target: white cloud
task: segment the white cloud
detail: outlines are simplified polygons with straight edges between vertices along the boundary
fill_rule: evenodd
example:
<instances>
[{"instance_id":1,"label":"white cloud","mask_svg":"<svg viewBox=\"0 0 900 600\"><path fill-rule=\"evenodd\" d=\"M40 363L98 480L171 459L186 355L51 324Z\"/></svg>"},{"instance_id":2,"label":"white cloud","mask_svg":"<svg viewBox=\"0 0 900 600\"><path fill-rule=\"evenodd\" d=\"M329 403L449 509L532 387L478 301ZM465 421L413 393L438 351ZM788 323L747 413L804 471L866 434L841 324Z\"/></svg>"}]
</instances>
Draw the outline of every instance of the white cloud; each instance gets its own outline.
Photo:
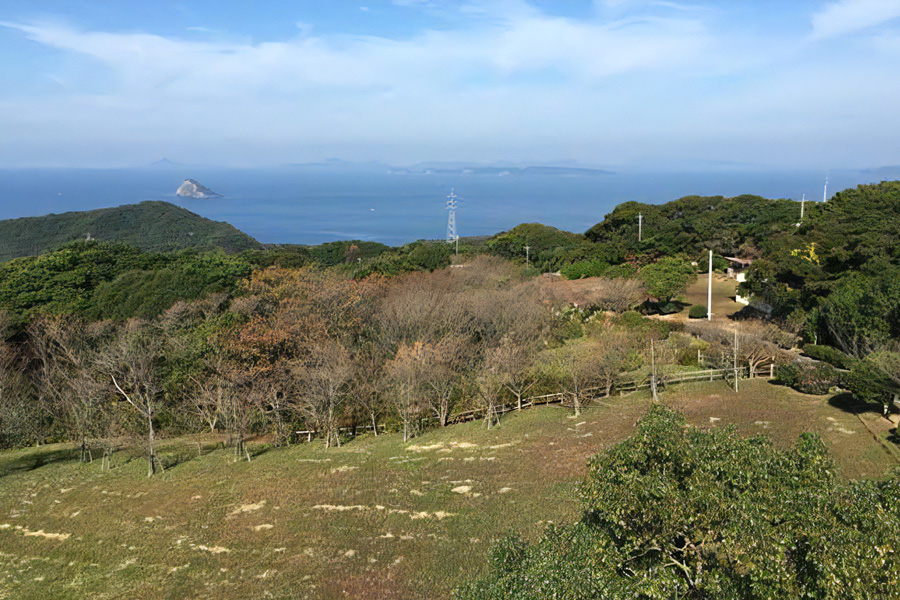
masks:
<instances>
[{"instance_id":1,"label":"white cloud","mask_svg":"<svg viewBox=\"0 0 900 600\"><path fill-rule=\"evenodd\" d=\"M721 12L658 10L659 1L629 0L626 11L579 19L547 15L521 0L481 1L451 6L457 15L440 30L424 30L410 37L323 35L301 22L295 39L256 43L224 35L169 37L148 33L89 31L56 23L0 23L64 58L28 75L61 82L40 94L29 94L12 79L0 94L0 128L4 133L0 164L43 153L78 161L89 147L105 148L103 156L142 156L134 163L174 153L165 148L179 146L186 162L260 164L339 156L354 159L417 162L424 159L488 160L571 157L607 163L670 155L762 161L814 162L825 152L844 152L860 161L880 153L879 163L900 162L900 127L892 109L900 86L891 76L900 57L897 40L883 35L864 50L845 51L837 62L825 63L801 41L721 22ZM86 88L80 73L98 73ZM428 2L405 0L426 9Z\"/></svg>"},{"instance_id":2,"label":"white cloud","mask_svg":"<svg viewBox=\"0 0 900 600\"><path fill-rule=\"evenodd\" d=\"M813 15L812 21L813 29L812 39L823 39L855 33L887 22L900 17L900 2L893 0L841 0L827 4L821 11Z\"/></svg>"}]
</instances>

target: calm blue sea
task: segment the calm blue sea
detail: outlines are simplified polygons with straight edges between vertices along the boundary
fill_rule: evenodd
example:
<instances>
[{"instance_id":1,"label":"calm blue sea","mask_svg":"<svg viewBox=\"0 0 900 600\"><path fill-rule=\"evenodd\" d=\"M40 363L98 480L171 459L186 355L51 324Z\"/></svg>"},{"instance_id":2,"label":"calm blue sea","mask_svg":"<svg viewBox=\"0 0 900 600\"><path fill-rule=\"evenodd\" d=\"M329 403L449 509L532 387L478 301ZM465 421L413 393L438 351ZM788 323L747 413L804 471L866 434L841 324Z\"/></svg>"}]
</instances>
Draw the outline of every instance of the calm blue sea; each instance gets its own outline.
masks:
<instances>
[{"instance_id":1,"label":"calm blue sea","mask_svg":"<svg viewBox=\"0 0 900 600\"><path fill-rule=\"evenodd\" d=\"M109 170L75 170L53 169L0 170L0 219L100 208L149 200L167 200L213 220L226 221L265 243L319 243L342 239L372 240L397 245L418 239L444 238L447 229L446 198L452 186L460 199L457 211L457 233L462 236L494 234L524 222L538 222L581 233L599 221L619 203L630 200L659 204L690 194L732 196L747 193L771 198L822 199L824 172L625 173L570 176L539 174L488 175L482 174L389 174L384 170L352 171L290 167L264 170L169 167ZM882 177L855 171L831 172L828 194L862 183L879 181ZM226 197L201 200L177 198L174 193L185 178L192 178Z\"/></svg>"}]
</instances>

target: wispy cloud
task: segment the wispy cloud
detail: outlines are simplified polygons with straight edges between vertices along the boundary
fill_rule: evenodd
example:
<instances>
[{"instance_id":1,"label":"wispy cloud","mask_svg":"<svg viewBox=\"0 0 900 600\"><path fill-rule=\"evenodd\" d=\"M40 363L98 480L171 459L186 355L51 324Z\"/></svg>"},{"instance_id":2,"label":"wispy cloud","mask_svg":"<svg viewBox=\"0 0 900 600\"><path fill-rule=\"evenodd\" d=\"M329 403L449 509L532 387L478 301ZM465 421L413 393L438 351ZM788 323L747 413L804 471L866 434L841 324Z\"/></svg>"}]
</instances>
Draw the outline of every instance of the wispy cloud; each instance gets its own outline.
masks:
<instances>
[{"instance_id":1,"label":"wispy cloud","mask_svg":"<svg viewBox=\"0 0 900 600\"><path fill-rule=\"evenodd\" d=\"M840 60L825 63L802 42L744 27L695 2L605 0L594 15L576 17L551 14L524 0L472 0L463 4L433 0L395 0L410 10L435 11L442 24L411 35L325 35L304 18L292 39L258 41L223 33L207 36L92 30L65 22L0 21L0 34L30 39L46 52L62 58L16 76L49 78L60 83L33 93L12 79L0 94L0 129L9 143L0 148L0 163L53 153L73 162L86 155L85 147L104 148L95 155L139 161L173 153L166 149L177 144L187 161L251 163L286 162L332 156L414 162L424 159L576 158L609 164L645 161L673 155L739 160L811 162L836 159L839 154L868 162L875 153L894 153L877 162L900 161L894 140L900 133L893 107L900 83L887 75L900 60L900 44L882 31L863 52L838 46L837 32L822 37L818 45L840 54ZM851 3L845 1L797 18L798 25L819 18ZM829 85L829 81L854 81L854 85ZM87 86L84 72L95 74Z\"/></svg>"},{"instance_id":2,"label":"wispy cloud","mask_svg":"<svg viewBox=\"0 0 900 600\"><path fill-rule=\"evenodd\" d=\"M827 4L822 10L813 15L812 21L813 29L812 39L822 39L855 33L887 22L900 17L900 3L893 0L841 0Z\"/></svg>"}]
</instances>

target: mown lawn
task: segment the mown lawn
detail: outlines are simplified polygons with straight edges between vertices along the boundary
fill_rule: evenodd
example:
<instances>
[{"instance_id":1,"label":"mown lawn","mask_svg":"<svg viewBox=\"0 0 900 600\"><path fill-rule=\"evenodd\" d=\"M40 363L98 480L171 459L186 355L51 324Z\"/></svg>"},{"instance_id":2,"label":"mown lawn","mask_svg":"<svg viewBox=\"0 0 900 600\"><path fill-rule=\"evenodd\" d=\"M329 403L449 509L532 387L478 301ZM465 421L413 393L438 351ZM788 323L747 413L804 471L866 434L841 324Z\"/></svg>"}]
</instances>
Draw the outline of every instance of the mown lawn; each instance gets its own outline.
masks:
<instances>
[{"instance_id":1,"label":"mown lawn","mask_svg":"<svg viewBox=\"0 0 900 600\"><path fill-rule=\"evenodd\" d=\"M645 395L610 399L577 418L557 405L506 415L500 428L488 431L478 422L430 432L405 444L398 435L359 438L338 449L325 450L315 443L262 452L251 462L232 462L232 453L219 449L197 457L195 443L171 440L163 453L183 461L148 481L143 463L122 453L113 458L113 471L100 473L99 461L85 466L74 461L66 445L0 453L0 598L235 598L445 598L453 586L483 569L490 541L509 528L536 537L547 523L569 521L579 517L574 488L589 455L626 437L649 403ZM802 430L818 430L831 445L845 475L875 477L898 460L864 428L856 415L825 397L806 396L756 380L736 395L721 382L675 388L665 393L665 402L681 408L693 423L708 427L732 423L747 434L765 432L779 444L789 444Z\"/></svg>"}]
</instances>

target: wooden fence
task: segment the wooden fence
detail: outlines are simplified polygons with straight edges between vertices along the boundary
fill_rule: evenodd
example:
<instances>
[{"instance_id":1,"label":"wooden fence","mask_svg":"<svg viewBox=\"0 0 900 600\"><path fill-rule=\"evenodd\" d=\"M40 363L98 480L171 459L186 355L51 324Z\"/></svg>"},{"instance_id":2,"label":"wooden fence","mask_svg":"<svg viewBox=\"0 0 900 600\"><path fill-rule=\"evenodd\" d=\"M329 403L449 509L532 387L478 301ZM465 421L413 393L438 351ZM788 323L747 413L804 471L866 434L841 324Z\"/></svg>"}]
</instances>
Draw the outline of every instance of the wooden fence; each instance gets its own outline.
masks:
<instances>
[{"instance_id":1,"label":"wooden fence","mask_svg":"<svg viewBox=\"0 0 900 600\"><path fill-rule=\"evenodd\" d=\"M723 380L734 381L736 371L739 379L747 379L750 372L748 365L736 368L727 368L664 374L658 377L657 385L664 390L666 386L682 383ZM582 408L597 400L608 397L613 394L628 395L651 387L650 377L641 380L623 381L615 383L607 394L607 387L586 389ZM575 406L567 392L559 392L522 399L522 410L536 406L551 404L558 404L571 407ZM484 406L451 415L446 424L457 424L484 419L487 410ZM774 363L758 366L753 372L752 378L774 378ZM296 440L310 442L318 435L315 430L294 431ZM517 404L503 404L494 409L497 416L518 410ZM372 425L355 428L340 427L341 434L355 435L355 429L372 430ZM436 422L438 418L431 416L420 419L422 423Z\"/></svg>"}]
</instances>

